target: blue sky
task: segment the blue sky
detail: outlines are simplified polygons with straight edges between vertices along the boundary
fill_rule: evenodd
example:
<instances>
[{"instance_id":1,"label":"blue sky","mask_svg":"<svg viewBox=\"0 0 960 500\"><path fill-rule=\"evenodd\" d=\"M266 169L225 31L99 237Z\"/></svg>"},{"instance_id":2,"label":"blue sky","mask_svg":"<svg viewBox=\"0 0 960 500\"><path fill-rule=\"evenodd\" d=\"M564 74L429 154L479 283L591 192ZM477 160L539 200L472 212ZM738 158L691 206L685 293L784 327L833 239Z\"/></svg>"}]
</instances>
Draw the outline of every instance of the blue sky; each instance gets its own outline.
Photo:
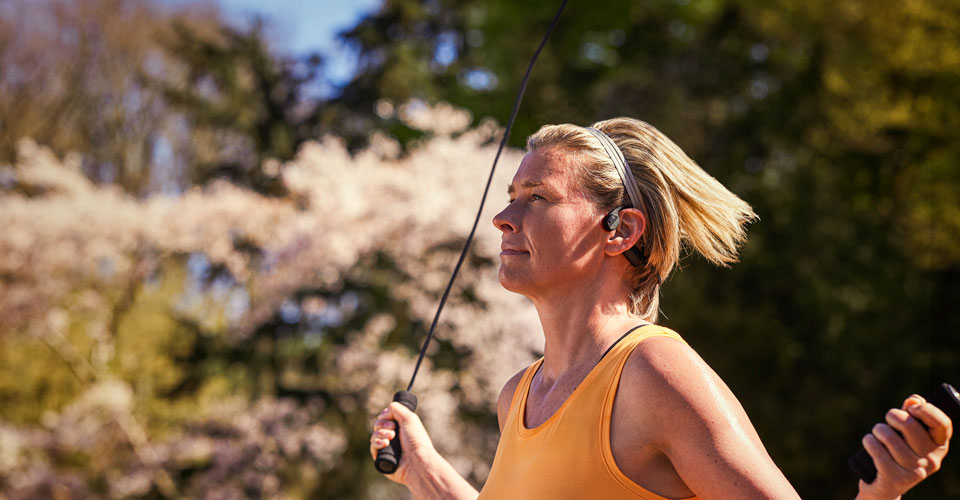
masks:
<instances>
[{"instance_id":1,"label":"blue sky","mask_svg":"<svg viewBox=\"0 0 960 500\"><path fill-rule=\"evenodd\" d=\"M229 20L245 25L256 14L268 19L268 34L275 47L284 53L295 54L314 51L322 53L326 61L325 74L327 81L335 84L345 82L351 74L353 66L353 54L343 50L336 44L336 34L343 29L351 27L364 15L376 10L383 0L207 0L219 5ZM189 4L196 0L165 0L171 4Z\"/></svg>"}]
</instances>

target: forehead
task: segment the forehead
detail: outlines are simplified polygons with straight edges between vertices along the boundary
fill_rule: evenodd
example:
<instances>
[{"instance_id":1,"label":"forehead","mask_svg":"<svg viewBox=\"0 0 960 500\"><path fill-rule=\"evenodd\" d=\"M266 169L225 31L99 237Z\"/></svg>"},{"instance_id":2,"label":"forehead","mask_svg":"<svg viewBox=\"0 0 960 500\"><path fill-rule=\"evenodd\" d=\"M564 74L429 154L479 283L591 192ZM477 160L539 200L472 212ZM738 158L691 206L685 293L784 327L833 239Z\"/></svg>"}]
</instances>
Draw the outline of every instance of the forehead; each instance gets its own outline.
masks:
<instances>
[{"instance_id":1,"label":"forehead","mask_svg":"<svg viewBox=\"0 0 960 500\"><path fill-rule=\"evenodd\" d=\"M520 164L508 189L511 192L524 187L542 186L549 187L569 192L579 191L574 164L569 154L555 149L533 151L526 154Z\"/></svg>"}]
</instances>

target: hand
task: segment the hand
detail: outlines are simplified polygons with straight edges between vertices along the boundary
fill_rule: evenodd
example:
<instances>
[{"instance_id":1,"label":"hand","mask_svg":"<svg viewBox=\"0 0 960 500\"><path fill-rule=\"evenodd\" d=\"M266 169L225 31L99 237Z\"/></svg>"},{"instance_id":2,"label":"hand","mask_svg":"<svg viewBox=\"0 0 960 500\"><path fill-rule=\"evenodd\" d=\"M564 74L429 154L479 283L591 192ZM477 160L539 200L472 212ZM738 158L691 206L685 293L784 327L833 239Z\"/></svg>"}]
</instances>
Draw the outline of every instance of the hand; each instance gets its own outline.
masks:
<instances>
[{"instance_id":1,"label":"hand","mask_svg":"<svg viewBox=\"0 0 960 500\"><path fill-rule=\"evenodd\" d=\"M389 479L398 483L410 486L411 476L428 466L429 460L436 452L431 440L418 416L403 405L393 402L379 414L373 425L373 430L370 440L370 450L372 457L376 458L377 451L388 446L390 441L396 436L396 429L399 424L401 447L403 451L397 469L394 473L385 475Z\"/></svg>"},{"instance_id":2,"label":"hand","mask_svg":"<svg viewBox=\"0 0 960 500\"><path fill-rule=\"evenodd\" d=\"M876 479L870 485L860 480L858 500L872 499L883 500L895 499L939 469L948 450L953 428L951 420L940 410L916 394L907 398L901 409L890 409L885 416L886 424L879 423L874 426L872 433L865 436L862 441L864 447L873 459L878 472Z\"/></svg>"}]
</instances>

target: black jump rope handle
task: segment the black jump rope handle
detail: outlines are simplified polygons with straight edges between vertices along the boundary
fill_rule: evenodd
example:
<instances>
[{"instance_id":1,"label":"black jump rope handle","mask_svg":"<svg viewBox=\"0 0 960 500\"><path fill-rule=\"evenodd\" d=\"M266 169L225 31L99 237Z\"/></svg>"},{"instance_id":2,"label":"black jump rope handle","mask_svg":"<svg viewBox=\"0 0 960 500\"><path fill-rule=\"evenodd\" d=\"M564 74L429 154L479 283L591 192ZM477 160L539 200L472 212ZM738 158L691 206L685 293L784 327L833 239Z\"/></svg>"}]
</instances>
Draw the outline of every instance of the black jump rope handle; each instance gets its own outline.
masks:
<instances>
[{"instance_id":1,"label":"black jump rope handle","mask_svg":"<svg viewBox=\"0 0 960 500\"><path fill-rule=\"evenodd\" d=\"M931 403L942 411L953 421L955 428L960 422L960 394L949 384L943 383L932 393L926 398L927 402ZM877 475L877 471L870 455L861 447L857 453L850 457L848 463L855 473L865 482L869 484L874 481Z\"/></svg>"},{"instance_id":2,"label":"black jump rope handle","mask_svg":"<svg viewBox=\"0 0 960 500\"><path fill-rule=\"evenodd\" d=\"M395 425L396 435L390 442L389 446L378 450L375 462L375 466L378 471L384 474L392 474L398 468L402 453L399 435L399 425ZM415 411L418 403L417 398L412 392L406 391L398 391L394 396L393 401L400 403L411 411Z\"/></svg>"}]
</instances>

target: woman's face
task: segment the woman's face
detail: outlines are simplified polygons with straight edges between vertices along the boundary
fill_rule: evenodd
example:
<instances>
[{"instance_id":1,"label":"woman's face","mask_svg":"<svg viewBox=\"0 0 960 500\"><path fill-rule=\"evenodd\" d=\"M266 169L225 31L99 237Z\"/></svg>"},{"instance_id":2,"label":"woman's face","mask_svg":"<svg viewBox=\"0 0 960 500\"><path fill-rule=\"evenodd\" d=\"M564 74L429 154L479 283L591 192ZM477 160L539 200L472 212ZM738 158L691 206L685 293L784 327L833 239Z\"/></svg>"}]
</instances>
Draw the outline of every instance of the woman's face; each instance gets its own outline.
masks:
<instances>
[{"instance_id":1,"label":"woman's face","mask_svg":"<svg viewBox=\"0 0 960 500\"><path fill-rule=\"evenodd\" d=\"M603 244L606 233L601 225L602 213L583 193L577 182L575 167L564 153L555 148L528 153L523 159L509 187L510 204L493 218L494 225L502 231L499 276L500 283L507 289L533 298L553 290L567 290L581 280L595 277L603 256Z\"/></svg>"}]
</instances>

